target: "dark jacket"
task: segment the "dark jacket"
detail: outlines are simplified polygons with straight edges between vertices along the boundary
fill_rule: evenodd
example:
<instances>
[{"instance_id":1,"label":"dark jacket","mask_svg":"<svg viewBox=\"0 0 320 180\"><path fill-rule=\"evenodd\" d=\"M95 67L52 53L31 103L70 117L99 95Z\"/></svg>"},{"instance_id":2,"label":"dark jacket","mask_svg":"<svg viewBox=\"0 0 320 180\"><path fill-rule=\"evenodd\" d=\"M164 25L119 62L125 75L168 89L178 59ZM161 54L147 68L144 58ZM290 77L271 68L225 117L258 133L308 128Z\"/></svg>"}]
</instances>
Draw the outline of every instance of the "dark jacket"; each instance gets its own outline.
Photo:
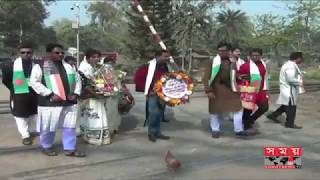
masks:
<instances>
[{"instance_id":1,"label":"dark jacket","mask_svg":"<svg viewBox=\"0 0 320 180\"><path fill-rule=\"evenodd\" d=\"M17 117L27 117L31 115L37 114L37 95L34 90L30 87L29 88L29 93L21 94L14 94L13 83L13 62L11 62L3 64L2 69L2 83L7 87L10 92L10 108L13 115ZM30 77L32 66L23 64L23 68L26 78Z\"/></svg>"}]
</instances>

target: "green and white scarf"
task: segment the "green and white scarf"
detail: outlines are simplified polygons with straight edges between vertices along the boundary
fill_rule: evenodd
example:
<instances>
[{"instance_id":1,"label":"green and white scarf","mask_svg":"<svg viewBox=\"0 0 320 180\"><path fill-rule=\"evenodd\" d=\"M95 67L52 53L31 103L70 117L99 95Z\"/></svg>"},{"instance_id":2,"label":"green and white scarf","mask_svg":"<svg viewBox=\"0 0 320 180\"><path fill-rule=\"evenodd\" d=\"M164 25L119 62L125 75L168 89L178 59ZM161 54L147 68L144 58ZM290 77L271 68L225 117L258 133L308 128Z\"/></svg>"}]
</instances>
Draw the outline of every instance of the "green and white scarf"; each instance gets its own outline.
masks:
<instances>
[{"instance_id":1,"label":"green and white scarf","mask_svg":"<svg viewBox=\"0 0 320 180\"><path fill-rule=\"evenodd\" d=\"M29 93L29 79L25 77L25 75L23 69L22 61L21 56L14 61L13 68L13 79L12 81L14 90L14 94L24 94Z\"/></svg>"},{"instance_id":2,"label":"green and white scarf","mask_svg":"<svg viewBox=\"0 0 320 180\"><path fill-rule=\"evenodd\" d=\"M47 88L51 90L54 94L56 94L62 98L64 100L66 100L67 95L63 85L62 79L58 70L52 61L48 60L44 60L44 64L43 67L45 83ZM69 92L72 94L74 91L76 83L76 76L74 70L71 65L63 61L62 63L65 70L66 70L68 85L69 83Z\"/></svg>"},{"instance_id":3,"label":"green and white scarf","mask_svg":"<svg viewBox=\"0 0 320 180\"><path fill-rule=\"evenodd\" d=\"M250 62L250 85L256 87L256 91L260 91L261 84L262 78L260 74L260 72L258 67L251 59ZM261 60L262 63L266 71L263 84L264 82L263 90L268 90L269 88L269 78L267 68L265 62Z\"/></svg>"},{"instance_id":4,"label":"green and white scarf","mask_svg":"<svg viewBox=\"0 0 320 180\"><path fill-rule=\"evenodd\" d=\"M211 72L210 78L208 82L208 83L210 87L212 83L216 77L220 69L221 65L221 58L218 54L217 56L215 56L212 63ZM237 92L238 91L238 87L236 81L236 67L233 68L231 65L230 74L230 80L231 88L233 92Z\"/></svg>"},{"instance_id":5,"label":"green and white scarf","mask_svg":"<svg viewBox=\"0 0 320 180\"><path fill-rule=\"evenodd\" d=\"M212 63L211 73L210 78L208 82L209 86L210 86L217 75L220 69L221 65L221 57L218 55L214 57Z\"/></svg>"}]
</instances>

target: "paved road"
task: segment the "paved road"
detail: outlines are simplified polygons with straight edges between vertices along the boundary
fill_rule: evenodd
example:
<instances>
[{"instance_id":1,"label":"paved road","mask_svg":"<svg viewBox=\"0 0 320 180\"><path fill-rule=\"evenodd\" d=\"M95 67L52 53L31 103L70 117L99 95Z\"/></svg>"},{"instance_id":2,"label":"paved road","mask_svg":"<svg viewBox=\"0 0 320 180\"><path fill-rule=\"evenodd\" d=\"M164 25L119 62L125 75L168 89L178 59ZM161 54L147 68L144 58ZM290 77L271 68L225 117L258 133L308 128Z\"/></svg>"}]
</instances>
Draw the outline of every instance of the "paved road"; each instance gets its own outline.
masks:
<instances>
[{"instance_id":1,"label":"paved road","mask_svg":"<svg viewBox=\"0 0 320 180\"><path fill-rule=\"evenodd\" d=\"M144 119L144 97L140 94L135 94L137 103L130 115L123 117L120 134L115 137L113 144L104 146L87 145L79 138L79 148L87 152L88 157L83 159L65 157L61 151L58 157L47 157L38 152L38 145L28 146L22 145L13 120L10 114L0 114L0 179L118 179L122 180L131 179L191 179L300 179L319 179L320 159L320 130L320 123L319 112L320 92L304 95L298 109L297 122L305 127L301 130L284 129L283 125L274 124L262 117L257 124L262 133L256 137L245 140L235 138L232 129L232 124L228 121L223 122L224 135L219 139L212 139L209 132L208 125L207 100L201 97L193 98L190 104L174 108L174 115L170 111L167 115L171 122L162 124L164 133L172 137L171 141L159 141L155 143L149 142L146 137L146 129L142 127ZM263 168L263 149L264 145L281 145L285 146L294 145L303 146L303 168L296 170L287 170L283 169L273 170ZM164 154L169 148L177 158L182 161L182 168L176 173L168 171L164 162ZM60 139L58 136L57 141L57 148L61 150ZM2 99L6 99L3 95L0 87ZM274 95L270 102L274 102ZM272 104L271 109L275 108Z\"/></svg>"}]
</instances>

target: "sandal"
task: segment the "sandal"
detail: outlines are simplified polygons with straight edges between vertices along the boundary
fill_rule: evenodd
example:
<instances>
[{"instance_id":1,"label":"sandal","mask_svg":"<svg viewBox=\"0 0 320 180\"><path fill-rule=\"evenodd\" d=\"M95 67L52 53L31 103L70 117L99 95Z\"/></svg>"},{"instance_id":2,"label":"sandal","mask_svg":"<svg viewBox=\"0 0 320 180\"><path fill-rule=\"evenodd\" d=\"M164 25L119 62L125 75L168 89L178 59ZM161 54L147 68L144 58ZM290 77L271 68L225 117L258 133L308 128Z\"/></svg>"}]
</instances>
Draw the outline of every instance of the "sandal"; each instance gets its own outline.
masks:
<instances>
[{"instance_id":1,"label":"sandal","mask_svg":"<svg viewBox=\"0 0 320 180\"><path fill-rule=\"evenodd\" d=\"M53 150L53 148L46 148L48 149L44 148L41 148L41 152L46 155L49 156L57 156L58 155L56 151Z\"/></svg>"},{"instance_id":2,"label":"sandal","mask_svg":"<svg viewBox=\"0 0 320 180\"><path fill-rule=\"evenodd\" d=\"M22 144L27 145L32 145L33 144L32 139L31 137L27 137L29 138L25 138L22 140Z\"/></svg>"},{"instance_id":3,"label":"sandal","mask_svg":"<svg viewBox=\"0 0 320 180\"><path fill-rule=\"evenodd\" d=\"M64 152L65 156L80 157L80 158L85 157L86 157L86 154L80 151L76 151L78 150L71 151L65 150Z\"/></svg>"}]
</instances>

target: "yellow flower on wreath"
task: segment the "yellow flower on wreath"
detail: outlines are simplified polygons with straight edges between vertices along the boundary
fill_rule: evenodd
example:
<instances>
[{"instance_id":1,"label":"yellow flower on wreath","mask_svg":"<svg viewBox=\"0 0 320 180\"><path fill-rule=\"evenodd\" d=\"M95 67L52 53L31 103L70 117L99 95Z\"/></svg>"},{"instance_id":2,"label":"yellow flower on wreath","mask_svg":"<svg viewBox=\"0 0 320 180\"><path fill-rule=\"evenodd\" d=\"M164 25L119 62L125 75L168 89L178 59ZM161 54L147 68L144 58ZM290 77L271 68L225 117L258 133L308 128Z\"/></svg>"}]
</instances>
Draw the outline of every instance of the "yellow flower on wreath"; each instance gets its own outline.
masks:
<instances>
[{"instance_id":1,"label":"yellow flower on wreath","mask_svg":"<svg viewBox=\"0 0 320 180\"><path fill-rule=\"evenodd\" d=\"M167 105L172 106L174 106L188 102L189 98L189 97L192 93L193 87L194 87L193 82L188 75L182 72L173 72L163 75L155 84L155 89L157 94L161 100L165 101ZM162 90L163 85L171 78L175 78L181 80L183 80L187 85L187 95L182 98L170 98L165 95Z\"/></svg>"}]
</instances>

